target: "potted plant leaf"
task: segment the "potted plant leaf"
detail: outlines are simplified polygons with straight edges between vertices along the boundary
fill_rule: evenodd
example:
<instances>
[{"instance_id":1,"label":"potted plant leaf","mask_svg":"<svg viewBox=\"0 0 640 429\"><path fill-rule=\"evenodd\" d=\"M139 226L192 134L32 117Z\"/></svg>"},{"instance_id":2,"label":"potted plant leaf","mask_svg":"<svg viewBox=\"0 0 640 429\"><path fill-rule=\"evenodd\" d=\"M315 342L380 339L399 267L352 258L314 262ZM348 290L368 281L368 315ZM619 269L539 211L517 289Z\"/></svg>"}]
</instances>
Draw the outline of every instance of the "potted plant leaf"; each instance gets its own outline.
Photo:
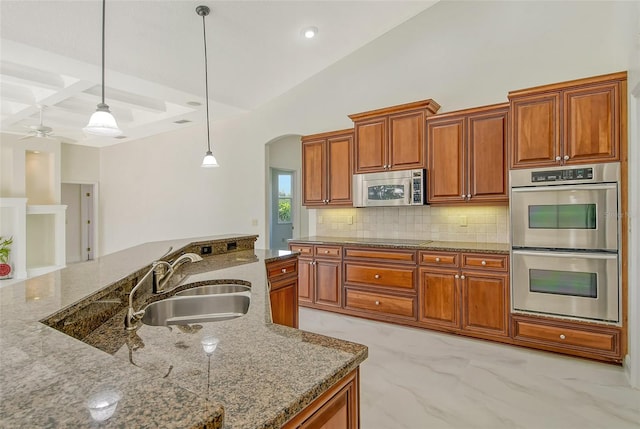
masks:
<instances>
[{"instance_id":1,"label":"potted plant leaf","mask_svg":"<svg viewBox=\"0 0 640 429\"><path fill-rule=\"evenodd\" d=\"M9 262L9 258L11 251L12 237L6 238L0 236L0 279L12 278L13 270L11 265Z\"/></svg>"}]
</instances>

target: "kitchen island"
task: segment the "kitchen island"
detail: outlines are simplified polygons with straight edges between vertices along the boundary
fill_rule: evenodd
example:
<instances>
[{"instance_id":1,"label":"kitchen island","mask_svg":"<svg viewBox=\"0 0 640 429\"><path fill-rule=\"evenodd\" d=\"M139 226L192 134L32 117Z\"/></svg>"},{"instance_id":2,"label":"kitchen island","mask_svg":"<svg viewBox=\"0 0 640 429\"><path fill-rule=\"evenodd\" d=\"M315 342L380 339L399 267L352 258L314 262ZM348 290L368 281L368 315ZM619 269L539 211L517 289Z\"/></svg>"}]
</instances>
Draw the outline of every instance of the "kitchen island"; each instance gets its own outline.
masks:
<instances>
[{"instance_id":1,"label":"kitchen island","mask_svg":"<svg viewBox=\"0 0 640 429\"><path fill-rule=\"evenodd\" d=\"M272 324L265 262L297 256L289 252L235 248L236 239L248 239L252 237L230 235L150 243L65 268L59 271L0 288L0 397L0 427L81 427L278 428L297 415L348 375L354 373L368 354L365 346ZM167 327L143 325L131 333L123 330L127 294L155 259L159 259L170 245L179 250L192 251L206 244L215 247L221 243L233 252L204 257L203 261L184 266L178 279L180 288L205 282L250 284L251 302L247 314L232 320ZM92 414L88 408L88 400L115 397L115 410L101 409L102 415ZM207 356L200 342L207 335L220 339L216 350ZM102 422L97 422L112 410L112 415ZM112 315L106 320L98 320L105 314ZM141 294L141 300L149 299L149 295ZM76 338L59 331L72 333Z\"/></svg>"}]
</instances>

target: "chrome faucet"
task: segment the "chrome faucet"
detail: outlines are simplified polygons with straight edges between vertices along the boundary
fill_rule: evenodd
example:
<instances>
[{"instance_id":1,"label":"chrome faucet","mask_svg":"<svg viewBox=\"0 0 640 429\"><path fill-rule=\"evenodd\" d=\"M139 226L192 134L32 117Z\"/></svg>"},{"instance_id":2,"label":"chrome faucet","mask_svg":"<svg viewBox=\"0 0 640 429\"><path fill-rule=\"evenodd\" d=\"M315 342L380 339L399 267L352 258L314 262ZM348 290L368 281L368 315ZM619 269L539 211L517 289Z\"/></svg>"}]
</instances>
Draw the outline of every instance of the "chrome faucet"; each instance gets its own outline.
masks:
<instances>
[{"instance_id":1,"label":"chrome faucet","mask_svg":"<svg viewBox=\"0 0 640 429\"><path fill-rule=\"evenodd\" d=\"M136 323L144 316L144 310L135 311L133 307L133 300L134 294L150 275L153 274L153 293L160 293L169 280L180 265L186 262L195 262L203 260L199 255L192 253L186 253L178 258L172 263L160 260L153 262L150 269L132 289L129 295L129 305L127 313L124 323L126 330L136 330Z\"/></svg>"},{"instance_id":2,"label":"chrome faucet","mask_svg":"<svg viewBox=\"0 0 640 429\"><path fill-rule=\"evenodd\" d=\"M142 318L145 312L142 310L136 312L133 307L133 300L134 294L137 290L145 281L155 270L159 265L165 265L171 269L171 265L165 261L154 261L152 266L146 274L138 282L132 289L129 295L129 305L127 314L125 317L124 325L126 330L136 330L136 322Z\"/></svg>"},{"instance_id":3,"label":"chrome faucet","mask_svg":"<svg viewBox=\"0 0 640 429\"><path fill-rule=\"evenodd\" d=\"M179 257L169 265L170 264L160 264L153 267L153 293L158 293L165 292L165 287L179 266L186 262L195 262L202 261L202 257L194 253L185 253ZM168 267L165 271L165 266Z\"/></svg>"}]
</instances>

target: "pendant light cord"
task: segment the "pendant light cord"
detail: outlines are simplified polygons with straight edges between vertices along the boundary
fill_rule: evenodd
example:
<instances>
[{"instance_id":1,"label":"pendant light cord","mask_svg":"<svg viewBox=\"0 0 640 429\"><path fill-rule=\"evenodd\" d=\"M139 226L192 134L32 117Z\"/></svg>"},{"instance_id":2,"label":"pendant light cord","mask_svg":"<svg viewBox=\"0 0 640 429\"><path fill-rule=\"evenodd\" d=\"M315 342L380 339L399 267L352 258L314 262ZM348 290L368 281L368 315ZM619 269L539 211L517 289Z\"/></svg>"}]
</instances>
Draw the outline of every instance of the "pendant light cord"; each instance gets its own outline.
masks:
<instances>
[{"instance_id":1,"label":"pendant light cord","mask_svg":"<svg viewBox=\"0 0 640 429\"><path fill-rule=\"evenodd\" d=\"M102 17L102 104L105 104L105 83L104 85L105 79L105 20L106 0L103 0Z\"/></svg>"},{"instance_id":2,"label":"pendant light cord","mask_svg":"<svg viewBox=\"0 0 640 429\"><path fill-rule=\"evenodd\" d=\"M206 32L205 19L206 15L202 15L203 23L204 47L205 71L205 78L206 110L207 137L208 152L212 151L211 150L210 145L210 135L209 112L208 89L208 68L207 53Z\"/></svg>"}]
</instances>

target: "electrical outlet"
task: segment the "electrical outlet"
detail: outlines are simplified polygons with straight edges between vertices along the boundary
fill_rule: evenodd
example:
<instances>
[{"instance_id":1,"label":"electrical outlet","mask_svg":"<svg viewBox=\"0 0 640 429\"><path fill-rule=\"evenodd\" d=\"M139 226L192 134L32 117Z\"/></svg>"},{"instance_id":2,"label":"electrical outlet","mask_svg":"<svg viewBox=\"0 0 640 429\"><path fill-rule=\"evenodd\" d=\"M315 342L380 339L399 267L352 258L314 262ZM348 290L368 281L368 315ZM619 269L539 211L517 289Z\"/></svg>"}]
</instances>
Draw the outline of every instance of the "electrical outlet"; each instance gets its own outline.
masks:
<instances>
[{"instance_id":1,"label":"electrical outlet","mask_svg":"<svg viewBox=\"0 0 640 429\"><path fill-rule=\"evenodd\" d=\"M201 255L207 255L212 253L212 246L202 246L200 252Z\"/></svg>"},{"instance_id":2,"label":"electrical outlet","mask_svg":"<svg viewBox=\"0 0 640 429\"><path fill-rule=\"evenodd\" d=\"M467 227L467 216L460 216L460 226L463 227Z\"/></svg>"},{"instance_id":3,"label":"electrical outlet","mask_svg":"<svg viewBox=\"0 0 640 429\"><path fill-rule=\"evenodd\" d=\"M258 226L258 220L256 219L252 219L251 221L251 225L254 226Z\"/></svg>"}]
</instances>

